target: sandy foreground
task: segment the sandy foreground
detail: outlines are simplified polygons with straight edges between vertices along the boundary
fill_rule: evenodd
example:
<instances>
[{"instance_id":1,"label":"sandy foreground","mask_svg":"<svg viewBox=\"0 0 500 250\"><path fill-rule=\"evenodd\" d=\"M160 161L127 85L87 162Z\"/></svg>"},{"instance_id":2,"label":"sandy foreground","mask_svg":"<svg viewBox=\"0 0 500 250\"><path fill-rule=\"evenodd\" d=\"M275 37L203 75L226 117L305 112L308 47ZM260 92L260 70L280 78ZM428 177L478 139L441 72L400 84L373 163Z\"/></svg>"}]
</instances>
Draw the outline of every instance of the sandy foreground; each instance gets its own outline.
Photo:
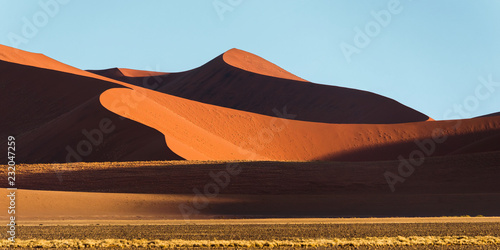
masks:
<instances>
[{"instance_id":1,"label":"sandy foreground","mask_svg":"<svg viewBox=\"0 0 500 250\"><path fill-rule=\"evenodd\" d=\"M239 223L247 223L251 224L260 223L408 223L439 222L443 223L454 222L500 222L500 217L437 217L377 218L369 218L303 219L299 218L291 219L274 218L258 219L260 217L277 217L289 213L295 214L302 213L295 217L314 217L314 215L306 216L307 212L320 211L315 214L324 216L321 211L337 211L333 209L327 209L329 205L334 207L335 201L346 197L320 196L316 195L296 196L261 196L258 201L255 196L245 195L221 195L215 198L209 199L207 207L190 214L183 213L181 205L192 205L195 195L179 194L143 194L76 192L25 190L16 190L16 216L18 225L60 224L174 224L199 223L203 224L220 223L212 219L231 218L238 218L233 220L223 220L224 224ZM321 208L307 208L309 203L324 206ZM8 207L7 200L2 198L0 206ZM295 209L284 210L284 208L294 206L295 203ZM11 191L3 189L4 196ZM248 214L241 207L246 205ZM0 218L4 220L8 218L6 214ZM239 214L235 211L231 212L231 209L238 210ZM267 207L259 208L266 203ZM243 220L239 218L255 218ZM489 197L484 195L483 199Z\"/></svg>"}]
</instances>

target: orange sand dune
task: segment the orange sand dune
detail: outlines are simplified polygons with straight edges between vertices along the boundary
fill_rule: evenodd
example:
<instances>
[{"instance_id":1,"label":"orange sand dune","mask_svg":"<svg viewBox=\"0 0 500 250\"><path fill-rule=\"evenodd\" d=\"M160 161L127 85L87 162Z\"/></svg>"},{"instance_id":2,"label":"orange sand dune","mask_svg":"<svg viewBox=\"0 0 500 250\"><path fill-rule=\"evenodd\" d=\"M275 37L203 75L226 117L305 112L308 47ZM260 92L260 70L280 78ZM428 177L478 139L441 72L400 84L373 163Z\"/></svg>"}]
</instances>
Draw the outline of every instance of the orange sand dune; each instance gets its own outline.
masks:
<instances>
[{"instance_id":1,"label":"orange sand dune","mask_svg":"<svg viewBox=\"0 0 500 250\"><path fill-rule=\"evenodd\" d=\"M41 55L20 51L7 47L1 48L0 69L2 93L9 93L4 98L0 98L0 106L9 108L2 109L1 115L8 118L8 122L0 123L0 131L3 149L7 152L6 145L7 135L15 135L18 148L16 155L16 162L114 161L118 160L181 159L169 150L161 133L139 123L120 117L114 113L107 110L99 103L99 95L106 90L122 86L109 79L86 72L63 64ZM0 157L2 162L6 162L6 154ZM20 63L8 62L12 60Z\"/></svg>"},{"instance_id":2,"label":"orange sand dune","mask_svg":"<svg viewBox=\"0 0 500 250\"><path fill-rule=\"evenodd\" d=\"M307 82L293 75L273 64L253 54L236 49L232 49L200 67L190 71L145 77L122 77L118 75L109 75L109 70L92 72L130 83L139 86L156 90L168 94L192 100L224 107L272 116L276 115L275 109L281 109L286 106L287 112L296 115L294 119L306 121L349 124L353 123L368 124L403 123L407 122L426 121L429 117L388 98L369 92L340 87L318 84Z\"/></svg>"},{"instance_id":3,"label":"orange sand dune","mask_svg":"<svg viewBox=\"0 0 500 250\"><path fill-rule=\"evenodd\" d=\"M165 135L167 143L173 151L185 159L202 160L252 159L257 160L378 160L396 159L399 155L407 156L412 151L419 148L414 141L432 138L434 132L447 137L445 142L438 145L433 155L441 155L451 153L479 140L500 134L500 117L479 118L460 121L435 121L399 124L330 124L289 120L200 103L141 88L135 89L109 89L101 95L101 101L106 108L161 131ZM112 103L119 96L136 96L139 101L120 112L112 107ZM488 145L480 151L491 151L499 149L499 145ZM128 103L119 103L125 107Z\"/></svg>"},{"instance_id":4,"label":"orange sand dune","mask_svg":"<svg viewBox=\"0 0 500 250\"><path fill-rule=\"evenodd\" d=\"M103 77L99 75L73 67L55 60L46 56L42 54L24 51L6 46L0 44L0 61L8 62L16 64L51 70L73 74L83 76L109 81L121 85L126 86L130 86L129 84L122 82L116 81L106 77Z\"/></svg>"},{"instance_id":5,"label":"orange sand dune","mask_svg":"<svg viewBox=\"0 0 500 250\"><path fill-rule=\"evenodd\" d=\"M114 80L62 64L44 56L2 47L0 70L4 71L2 85L12 95L0 101L1 106L16 106L3 112L4 117L15 117L12 123L2 124L2 132L17 135L23 147L19 161L30 162L65 161L68 157L68 146L76 149L83 140L91 141L85 134L99 127L101 120L109 118L118 129L111 133L104 133L103 143L95 146L81 161L98 161L164 159L230 160L236 159L269 160L378 160L396 159L400 155L407 157L413 150L420 150L414 140L428 140L437 131L447 138L433 149L432 155L490 151L498 150L499 146L494 141L500 130L500 117L496 116L457 121L427 121L428 117L390 99L367 92L286 79L290 75L260 58L239 50L231 50L201 67L184 73L161 75L165 79L170 78L159 90L170 88L197 97L187 99ZM144 77L145 72L129 70L117 70L125 77ZM196 101L205 98L222 102L218 106ZM330 123L306 121L327 118ZM261 74L250 72L245 69L255 71L262 70ZM403 121L423 121L408 123L399 123ZM335 120L342 124L330 124ZM130 118L124 121L120 116Z\"/></svg>"},{"instance_id":6,"label":"orange sand dune","mask_svg":"<svg viewBox=\"0 0 500 250\"><path fill-rule=\"evenodd\" d=\"M240 69L258 74L280 78L298 81L302 81L306 82L307 81L290 73L286 71L272 63L256 55L249 53L245 51L233 48L222 55L224 61L228 64L232 66Z\"/></svg>"}]
</instances>

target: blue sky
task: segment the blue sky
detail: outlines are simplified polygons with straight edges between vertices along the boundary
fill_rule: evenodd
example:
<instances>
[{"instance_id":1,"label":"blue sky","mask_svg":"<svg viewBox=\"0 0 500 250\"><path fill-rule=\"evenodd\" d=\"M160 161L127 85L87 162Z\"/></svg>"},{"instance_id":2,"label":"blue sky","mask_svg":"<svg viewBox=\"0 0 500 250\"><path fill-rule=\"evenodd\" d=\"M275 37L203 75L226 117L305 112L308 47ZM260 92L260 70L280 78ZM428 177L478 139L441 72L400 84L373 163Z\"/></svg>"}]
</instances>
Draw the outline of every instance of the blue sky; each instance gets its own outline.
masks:
<instances>
[{"instance_id":1,"label":"blue sky","mask_svg":"<svg viewBox=\"0 0 500 250\"><path fill-rule=\"evenodd\" d=\"M273 1L255 0L144 1L118 0L97 1L57 0L0 0L0 43L29 51L41 53L60 61L82 69L96 69L120 67L171 72L188 70L199 66L231 48L239 48L258 55L309 81L371 91L394 99L436 119L467 118L500 111L500 11L500 2L491 0L445 0L441 1L421 0L298 1L294 0Z\"/></svg>"}]
</instances>

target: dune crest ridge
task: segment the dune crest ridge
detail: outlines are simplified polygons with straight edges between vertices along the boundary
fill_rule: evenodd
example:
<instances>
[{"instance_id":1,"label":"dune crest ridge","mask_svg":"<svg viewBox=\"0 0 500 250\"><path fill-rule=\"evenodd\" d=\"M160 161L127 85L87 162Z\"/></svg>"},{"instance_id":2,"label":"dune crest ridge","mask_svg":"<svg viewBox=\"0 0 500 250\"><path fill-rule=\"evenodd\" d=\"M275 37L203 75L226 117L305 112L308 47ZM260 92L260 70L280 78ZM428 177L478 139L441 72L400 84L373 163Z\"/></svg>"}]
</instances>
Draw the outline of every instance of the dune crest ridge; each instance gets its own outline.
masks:
<instances>
[{"instance_id":1,"label":"dune crest ridge","mask_svg":"<svg viewBox=\"0 0 500 250\"><path fill-rule=\"evenodd\" d=\"M112 76L110 72L117 72L116 68L93 72L138 86L156 90L163 93L203 103L270 116L276 116L275 109L281 109L285 107L289 113L297 115L293 119L305 121L339 124L389 124L428 121L429 117L392 99L370 92L342 87L319 84L298 80L290 73L258 56L236 49L231 49L199 67L185 72L171 73L146 77L126 77L121 74Z\"/></svg>"},{"instance_id":2,"label":"dune crest ridge","mask_svg":"<svg viewBox=\"0 0 500 250\"><path fill-rule=\"evenodd\" d=\"M222 55L224 62L234 67L251 72L263 75L286 79L299 81L308 82L308 81L301 78L260 57L256 55L239 49L234 48L227 51Z\"/></svg>"}]
</instances>

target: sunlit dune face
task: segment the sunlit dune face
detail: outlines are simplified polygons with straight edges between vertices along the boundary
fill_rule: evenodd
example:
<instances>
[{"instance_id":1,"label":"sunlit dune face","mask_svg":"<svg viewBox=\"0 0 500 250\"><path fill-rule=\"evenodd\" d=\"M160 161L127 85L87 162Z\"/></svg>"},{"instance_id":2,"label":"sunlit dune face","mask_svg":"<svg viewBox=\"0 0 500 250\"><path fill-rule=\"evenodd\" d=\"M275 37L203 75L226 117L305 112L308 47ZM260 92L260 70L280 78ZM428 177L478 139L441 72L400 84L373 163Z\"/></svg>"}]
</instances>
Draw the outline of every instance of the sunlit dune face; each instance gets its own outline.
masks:
<instances>
[{"instance_id":1,"label":"sunlit dune face","mask_svg":"<svg viewBox=\"0 0 500 250\"><path fill-rule=\"evenodd\" d=\"M464 120L460 127L455 130L456 121L424 122L397 124L331 124L283 119L201 103L142 88L130 89L108 89L100 98L102 105L111 111L156 129L164 134L168 146L176 153L185 159L194 160L320 160L343 159L347 160L392 159L397 157L398 152L403 152L407 149L411 151L415 148L414 141L434 137L436 131L442 132L442 137L450 138L449 141L459 140L468 144L475 140L471 133L492 133L500 128L500 119L488 118ZM456 151L457 145L450 143L441 145L439 149L448 152ZM377 147L382 148L387 147L392 149L373 154L372 151ZM124 103L121 100L132 100ZM483 122L490 119L489 123Z\"/></svg>"},{"instance_id":2,"label":"sunlit dune face","mask_svg":"<svg viewBox=\"0 0 500 250\"><path fill-rule=\"evenodd\" d=\"M105 77L83 70L77 68L60 62L42 54L28 52L6 46L0 45L0 60L17 64L40 68L45 69L67 73L104 80L106 81L115 83L126 87L130 87L132 85L122 82L118 81ZM136 75L137 74L165 74L165 73L142 71L137 71ZM136 72L135 70L130 70L129 73Z\"/></svg>"},{"instance_id":3,"label":"sunlit dune face","mask_svg":"<svg viewBox=\"0 0 500 250\"><path fill-rule=\"evenodd\" d=\"M14 63L23 65L36 67L48 69L71 73L82 71L78 69L55 60L48 57L42 54L28 52L24 51L1 45L0 46L0 60Z\"/></svg>"},{"instance_id":4,"label":"sunlit dune face","mask_svg":"<svg viewBox=\"0 0 500 250\"><path fill-rule=\"evenodd\" d=\"M234 67L238 68L255 73L263 75L275 77L292 80L301 81L307 82L307 81L288 72L274 64L260 57L250 53L237 49L232 49L223 54L223 60L228 64Z\"/></svg>"}]
</instances>

